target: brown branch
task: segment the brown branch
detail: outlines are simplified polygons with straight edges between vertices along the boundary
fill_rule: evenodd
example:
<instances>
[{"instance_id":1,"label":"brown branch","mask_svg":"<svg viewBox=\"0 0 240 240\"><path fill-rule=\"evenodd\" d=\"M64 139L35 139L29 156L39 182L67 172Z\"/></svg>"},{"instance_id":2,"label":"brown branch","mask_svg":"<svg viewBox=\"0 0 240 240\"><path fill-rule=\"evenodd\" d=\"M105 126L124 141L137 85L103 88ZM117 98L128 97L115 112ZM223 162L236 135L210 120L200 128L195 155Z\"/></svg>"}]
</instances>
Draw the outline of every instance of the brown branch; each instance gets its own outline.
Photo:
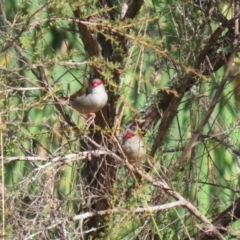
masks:
<instances>
[{"instance_id":1,"label":"brown branch","mask_svg":"<svg viewBox=\"0 0 240 240\"><path fill-rule=\"evenodd\" d=\"M126 161L127 167L132 171L136 172L142 176L143 178L154 186L160 188L167 194L177 200L183 202L183 207L187 209L190 213L206 225L204 231L207 232L216 239L223 240L224 240L224 238L216 228L204 215L199 212L197 208L184 198L177 192L170 188L167 184L164 179L160 178L160 180L157 180L153 178L148 174L137 168L135 168Z\"/></svg>"},{"instance_id":2,"label":"brown branch","mask_svg":"<svg viewBox=\"0 0 240 240\"><path fill-rule=\"evenodd\" d=\"M227 68L225 72L222 80L219 86L217 87L216 92L205 116L195 133L193 135L183 152L179 159L177 160L178 164L183 164L183 163L187 156L191 151L196 142L201 134L204 127L207 123L222 93L226 84L227 83L231 68L235 58L235 56L238 50L239 44L238 39L239 27L238 20L239 22L238 18L235 22L235 34L236 38L234 39L233 44L234 47L232 52L227 62Z\"/></svg>"},{"instance_id":3,"label":"brown branch","mask_svg":"<svg viewBox=\"0 0 240 240\"><path fill-rule=\"evenodd\" d=\"M240 219L240 197L233 202L233 204L221 213L219 215L212 223L218 230L219 228L219 232L223 234L226 233L228 233L228 231L227 227L231 224ZM209 240L214 239L213 237L206 235L206 233L201 231L193 236L192 238L194 239L203 240ZM187 240L188 238L184 239Z\"/></svg>"},{"instance_id":4,"label":"brown branch","mask_svg":"<svg viewBox=\"0 0 240 240\"><path fill-rule=\"evenodd\" d=\"M220 84L216 90L216 92L203 120L196 131L193 135L188 144L184 150L182 154L177 161L179 165L183 164L187 156L191 151L196 142L201 134L204 127L207 123L211 115L215 108L218 101L219 101L219 97L220 97L228 80L228 78L232 64L235 58L235 55L237 51L236 47L231 55L227 65L227 68L224 75L222 80Z\"/></svg>"},{"instance_id":5,"label":"brown branch","mask_svg":"<svg viewBox=\"0 0 240 240\"><path fill-rule=\"evenodd\" d=\"M83 40L84 47L90 58L91 57L99 57L100 55L100 53L98 45L97 40L92 33L91 30L88 29L86 25L82 24L81 21L78 21L77 23L79 32L81 36L82 42ZM74 15L77 20L82 20L81 16L81 12L79 8L78 8L74 11Z\"/></svg>"},{"instance_id":6,"label":"brown branch","mask_svg":"<svg viewBox=\"0 0 240 240\"><path fill-rule=\"evenodd\" d=\"M229 224L234 222L240 219L240 197L233 202L233 204L220 214L212 223L215 226L219 227L221 233L225 233L227 231L220 228L224 227L225 228L230 225Z\"/></svg>"},{"instance_id":7,"label":"brown branch","mask_svg":"<svg viewBox=\"0 0 240 240\"><path fill-rule=\"evenodd\" d=\"M151 121L153 126L161 117L160 112L164 112L161 123L159 126L158 130L151 152L151 156L154 156L156 152L163 140L173 120L177 113L177 109L182 99L185 94L193 85L197 83L197 79L198 79L197 75L193 75L191 72L185 79L186 79L177 90L178 97L169 95L168 93L162 93L159 98L161 98L160 103L156 106L152 106L151 113L150 117L152 117ZM221 34L225 28L220 26L212 35L209 40L205 47L200 54L197 59L195 65L195 69L200 69L206 58L209 53L215 45ZM149 124L146 118L143 122L143 129L148 129L144 124ZM225 86L229 72L228 72L224 79L223 86ZM232 59L237 51L235 49L234 54L229 55L229 59ZM204 71L209 71L207 67ZM231 69L229 67L228 71ZM222 92L220 91L218 94Z\"/></svg>"},{"instance_id":8,"label":"brown branch","mask_svg":"<svg viewBox=\"0 0 240 240\"><path fill-rule=\"evenodd\" d=\"M126 165L130 170L138 173L155 187L159 187L169 195L176 199L179 205L181 205L189 211L198 219L206 225L207 227L206 231L210 229L212 235L216 237L216 239L223 239L216 229L212 226L216 224L211 224L204 215L201 214L191 203L184 199L181 195L170 188L163 179L157 180L153 178L149 175L140 170L135 168L125 160ZM70 154L65 156L53 157L55 158L49 157L13 157L5 159L5 161L9 162L17 160L30 161L45 161L51 163L56 162L60 162L64 161L66 163L70 163L70 162L85 158L89 154L96 155L98 156L103 154L108 155L112 158L120 162L124 162L119 156L112 152L108 150L100 150L98 151L89 151L81 152L78 154ZM100 216L114 212L118 212L118 210L108 210L98 211L88 214L88 213L78 216L74 216L77 218L73 220L75 220L88 218L96 216ZM150 207L148 211L147 208L139 208L134 212L149 211L157 211L162 210L166 208L175 207L170 204L165 205ZM226 214L224 218L226 223L230 222L229 221ZM234 216L239 217L239 213L237 214L234 213ZM95 143L97 147L102 147L96 143ZM220 223L217 217L216 223ZM231 209L230 207L228 213Z\"/></svg>"},{"instance_id":9,"label":"brown branch","mask_svg":"<svg viewBox=\"0 0 240 240\"><path fill-rule=\"evenodd\" d=\"M121 15L121 19L123 20L128 18L132 19L135 18L135 17L138 13L140 9L143 4L144 1L142 0L135 0L133 1L129 0L125 0L122 7Z\"/></svg>"}]
</instances>

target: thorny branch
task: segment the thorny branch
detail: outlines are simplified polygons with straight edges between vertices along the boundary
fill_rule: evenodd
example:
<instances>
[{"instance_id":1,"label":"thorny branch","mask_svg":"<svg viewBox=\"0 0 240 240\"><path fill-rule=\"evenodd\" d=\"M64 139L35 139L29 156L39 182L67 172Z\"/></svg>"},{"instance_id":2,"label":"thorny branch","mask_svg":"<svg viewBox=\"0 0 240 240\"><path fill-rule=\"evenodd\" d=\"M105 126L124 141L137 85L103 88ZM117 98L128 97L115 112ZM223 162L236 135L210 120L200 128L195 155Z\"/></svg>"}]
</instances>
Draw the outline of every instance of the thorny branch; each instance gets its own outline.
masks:
<instances>
[{"instance_id":1,"label":"thorny branch","mask_svg":"<svg viewBox=\"0 0 240 240\"><path fill-rule=\"evenodd\" d=\"M172 189L168 186L164 179L162 179L158 180L153 178L148 174L144 172L140 169L134 167L130 164L129 164L128 160L125 160L125 164L126 164L130 171L136 172L139 174L146 180L154 186L159 188L163 190L164 192L178 201L180 201L182 206L187 209L198 219L211 229L211 233L217 238L215 239L219 239L223 240L224 239L221 235L206 217L200 213L196 207L195 207L178 193ZM53 162L62 161L68 161L68 162L80 159L82 159L87 156L90 152L87 151L77 154L65 155L67 156L53 158L52 159ZM31 161L29 160L45 161L52 158L50 158L43 158L25 157L16 157L18 158L12 157L14 158L8 158L4 160L7 161L13 161L18 159L22 160L26 160ZM98 155L103 154L108 154L116 160L119 161L123 162L123 159L122 159L112 152L110 151L103 151L99 150L101 151L94 151L90 153L93 153ZM107 214L108 210L99 212L100 216L102 214ZM94 214L85 215L88 217L95 216Z\"/></svg>"}]
</instances>

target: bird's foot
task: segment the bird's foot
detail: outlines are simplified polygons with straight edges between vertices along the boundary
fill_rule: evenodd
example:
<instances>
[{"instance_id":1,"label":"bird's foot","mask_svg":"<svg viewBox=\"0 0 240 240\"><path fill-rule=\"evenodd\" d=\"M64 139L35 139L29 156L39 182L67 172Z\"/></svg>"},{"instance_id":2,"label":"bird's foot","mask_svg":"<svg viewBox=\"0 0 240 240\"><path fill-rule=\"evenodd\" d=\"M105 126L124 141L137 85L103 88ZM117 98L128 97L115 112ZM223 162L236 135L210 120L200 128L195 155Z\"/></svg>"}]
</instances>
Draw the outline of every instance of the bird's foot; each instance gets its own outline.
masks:
<instances>
[{"instance_id":1,"label":"bird's foot","mask_svg":"<svg viewBox=\"0 0 240 240\"><path fill-rule=\"evenodd\" d=\"M90 113L89 112L88 117L86 121L87 129L89 128L92 123L94 126L94 123L95 125L94 120L96 116L95 113Z\"/></svg>"}]
</instances>

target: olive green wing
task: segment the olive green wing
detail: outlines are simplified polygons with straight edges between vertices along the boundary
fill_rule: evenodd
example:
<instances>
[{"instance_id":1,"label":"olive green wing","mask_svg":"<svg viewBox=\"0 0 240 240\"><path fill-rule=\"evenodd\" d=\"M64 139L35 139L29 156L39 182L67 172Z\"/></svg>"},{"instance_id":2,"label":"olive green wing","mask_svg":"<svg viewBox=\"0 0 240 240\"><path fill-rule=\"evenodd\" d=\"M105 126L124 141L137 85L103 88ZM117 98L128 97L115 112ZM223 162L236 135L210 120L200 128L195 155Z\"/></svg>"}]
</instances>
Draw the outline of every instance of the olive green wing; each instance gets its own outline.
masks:
<instances>
[{"instance_id":1,"label":"olive green wing","mask_svg":"<svg viewBox=\"0 0 240 240\"><path fill-rule=\"evenodd\" d=\"M81 87L83 88L81 88L76 92L72 95L71 94L70 99L77 98L75 97L81 96L87 93L87 91L89 86L90 85L86 83Z\"/></svg>"}]
</instances>

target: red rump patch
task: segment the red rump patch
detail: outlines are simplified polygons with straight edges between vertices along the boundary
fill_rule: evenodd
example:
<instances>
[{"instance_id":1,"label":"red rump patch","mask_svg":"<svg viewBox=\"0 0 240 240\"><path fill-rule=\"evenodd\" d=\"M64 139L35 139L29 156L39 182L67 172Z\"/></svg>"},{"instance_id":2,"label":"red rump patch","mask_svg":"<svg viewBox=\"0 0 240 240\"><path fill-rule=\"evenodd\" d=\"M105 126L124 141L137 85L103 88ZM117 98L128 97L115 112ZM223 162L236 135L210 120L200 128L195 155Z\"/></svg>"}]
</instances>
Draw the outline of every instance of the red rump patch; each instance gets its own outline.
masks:
<instances>
[{"instance_id":1,"label":"red rump patch","mask_svg":"<svg viewBox=\"0 0 240 240\"><path fill-rule=\"evenodd\" d=\"M96 79L90 83L93 85L91 86L96 87L100 85L103 84L102 80L98 79Z\"/></svg>"},{"instance_id":2,"label":"red rump patch","mask_svg":"<svg viewBox=\"0 0 240 240\"><path fill-rule=\"evenodd\" d=\"M132 132L127 132L125 136L127 137L125 138L131 138L136 135Z\"/></svg>"}]
</instances>

